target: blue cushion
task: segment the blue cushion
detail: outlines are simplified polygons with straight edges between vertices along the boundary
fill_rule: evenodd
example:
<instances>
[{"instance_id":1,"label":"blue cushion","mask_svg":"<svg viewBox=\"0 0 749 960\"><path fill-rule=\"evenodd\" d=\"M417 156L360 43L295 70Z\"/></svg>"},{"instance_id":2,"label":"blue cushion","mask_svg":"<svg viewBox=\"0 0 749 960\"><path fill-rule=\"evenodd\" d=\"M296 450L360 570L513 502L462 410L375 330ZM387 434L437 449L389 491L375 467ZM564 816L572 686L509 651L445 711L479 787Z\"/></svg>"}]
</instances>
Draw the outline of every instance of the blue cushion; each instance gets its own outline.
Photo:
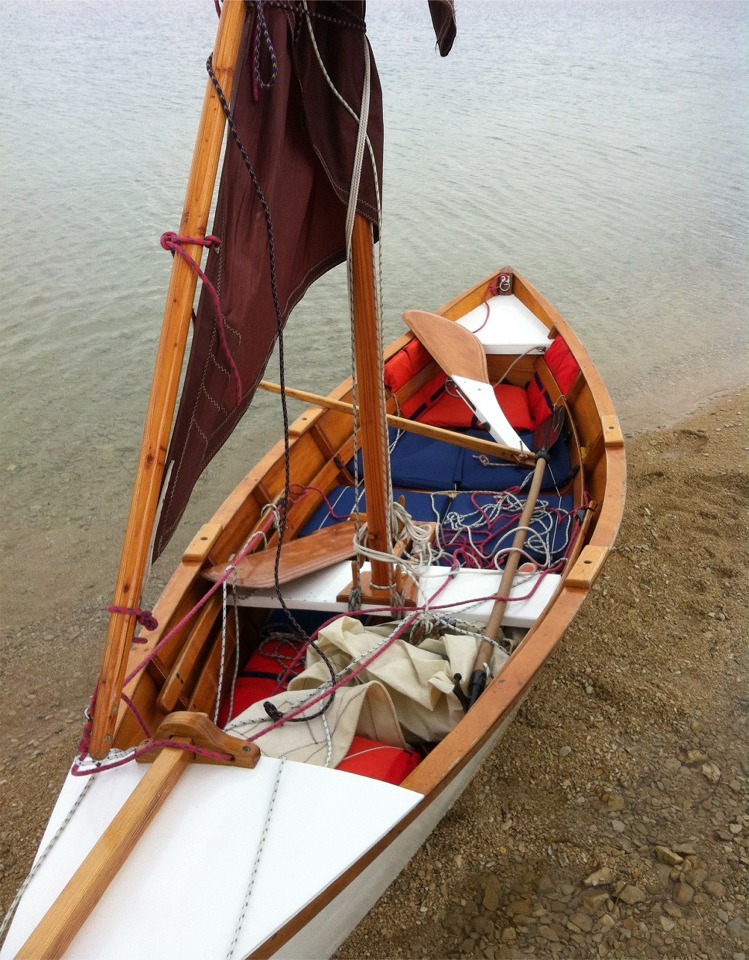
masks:
<instances>
[{"instance_id":1,"label":"blue cushion","mask_svg":"<svg viewBox=\"0 0 749 960\"><path fill-rule=\"evenodd\" d=\"M510 548L526 498L511 498L508 502L503 496L474 493L461 493L454 499L443 520L439 543L446 553L439 563L449 565L455 560L468 567L484 568L493 566L492 559L497 551ZM529 558L544 566L548 563L547 549L551 555L550 565L564 556L574 524L574 501L572 496L545 495L539 498L531 520L529 532L523 549Z\"/></svg>"},{"instance_id":2,"label":"blue cushion","mask_svg":"<svg viewBox=\"0 0 749 960\"><path fill-rule=\"evenodd\" d=\"M389 440L391 451L391 477L394 486L427 490L451 490L456 489L461 470L462 448L440 441L405 432L398 433L395 429L389 428ZM361 452L358 453L359 475L362 476L362 467ZM353 459L349 464L348 469L353 474Z\"/></svg>"},{"instance_id":3,"label":"blue cushion","mask_svg":"<svg viewBox=\"0 0 749 960\"><path fill-rule=\"evenodd\" d=\"M525 489L529 486L533 468L514 465L505 461L467 450L461 450L461 459L458 477L458 487L463 490L486 491L500 491L521 487L525 482ZM551 450L551 457L545 469L541 490L548 491L563 487L573 475L568 449L564 441L561 437ZM518 434L525 444L532 449L532 433L524 432ZM466 431L471 436L487 439L486 431Z\"/></svg>"},{"instance_id":4,"label":"blue cushion","mask_svg":"<svg viewBox=\"0 0 749 960\"><path fill-rule=\"evenodd\" d=\"M348 518L354 508L355 488L350 486L338 486L326 496L331 508L323 501L299 535L304 536ZM394 488L393 493L396 500L404 496L406 509L414 521L440 522L449 505L449 498L444 495L406 491ZM366 500L362 490L359 506L360 512L366 512Z\"/></svg>"}]
</instances>

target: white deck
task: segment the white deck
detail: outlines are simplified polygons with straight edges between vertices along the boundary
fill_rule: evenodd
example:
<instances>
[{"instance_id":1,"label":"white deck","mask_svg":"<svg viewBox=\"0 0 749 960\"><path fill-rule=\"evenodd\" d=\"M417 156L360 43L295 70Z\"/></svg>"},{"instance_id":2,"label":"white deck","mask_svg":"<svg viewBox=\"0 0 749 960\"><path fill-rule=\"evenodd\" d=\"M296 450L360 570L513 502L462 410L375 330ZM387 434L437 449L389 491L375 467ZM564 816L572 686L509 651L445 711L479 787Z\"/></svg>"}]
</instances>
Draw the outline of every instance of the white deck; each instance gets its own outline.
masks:
<instances>
[{"instance_id":1,"label":"white deck","mask_svg":"<svg viewBox=\"0 0 749 960\"><path fill-rule=\"evenodd\" d=\"M449 567L433 566L421 578L422 600L433 597L446 581L450 581L434 602L438 607L451 606L446 611L479 622L488 620L501 578L501 573L484 570L462 570L451 580ZM351 583L351 563L344 561L323 570L284 584L282 589L285 601L290 608L302 610L317 610L335 612L347 612L347 603L334 599ZM561 577L557 574L535 575L518 575L513 582L511 597L516 598L508 605L502 625L530 628L556 592ZM239 605L274 609L279 606L274 589L262 590L243 590L239 597ZM538 583L537 589L529 599L519 599L529 594ZM365 564L363 569L368 571L369 565Z\"/></svg>"},{"instance_id":2,"label":"white deck","mask_svg":"<svg viewBox=\"0 0 749 960\"><path fill-rule=\"evenodd\" d=\"M226 957L247 890L280 761L263 756L254 770L190 765L67 951L65 960L128 960L157 957L161 960L208 960ZM282 771L277 798L250 903L234 955L243 958L320 893L416 805L422 795L395 786L351 774L287 761ZM149 767L132 763L99 775L23 898L0 955L5 960L14 956L52 902ZM68 776L40 848L52 836L87 780Z\"/></svg>"},{"instance_id":3,"label":"white deck","mask_svg":"<svg viewBox=\"0 0 749 960\"><path fill-rule=\"evenodd\" d=\"M483 346L487 354L543 353L552 344L547 327L514 295L500 295L491 298L465 315L455 322L474 333ZM487 320L487 307L489 315Z\"/></svg>"}]
</instances>

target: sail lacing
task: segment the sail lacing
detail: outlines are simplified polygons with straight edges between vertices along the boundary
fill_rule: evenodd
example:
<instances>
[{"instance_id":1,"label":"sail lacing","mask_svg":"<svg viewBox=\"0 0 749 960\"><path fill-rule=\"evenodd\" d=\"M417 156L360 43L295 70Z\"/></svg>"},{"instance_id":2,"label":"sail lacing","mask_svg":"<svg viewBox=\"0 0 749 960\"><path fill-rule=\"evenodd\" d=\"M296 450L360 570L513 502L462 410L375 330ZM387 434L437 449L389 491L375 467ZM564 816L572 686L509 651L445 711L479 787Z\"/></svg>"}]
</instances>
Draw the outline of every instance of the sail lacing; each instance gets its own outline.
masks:
<instances>
[{"instance_id":1,"label":"sail lacing","mask_svg":"<svg viewBox=\"0 0 749 960\"><path fill-rule=\"evenodd\" d=\"M263 10L263 0L256 0L256 10L253 71L253 97L255 101L259 100L259 90L269 90L275 83L278 73L278 62ZM262 78L260 61L261 55L261 40L265 45L271 65L271 72L270 77L267 81Z\"/></svg>"},{"instance_id":2,"label":"sail lacing","mask_svg":"<svg viewBox=\"0 0 749 960\"><path fill-rule=\"evenodd\" d=\"M200 266L187 252L183 247L191 245L198 245L209 249L220 246L221 241L218 237L211 235L201 238L181 236L170 231L164 233L161 238L161 246L173 254L178 254L190 267L198 275L210 297L214 310L215 324L222 352L228 365L235 389L235 399L237 407L241 403L243 390L239 372L230 350L226 336L225 323L216 289Z\"/></svg>"}]
</instances>

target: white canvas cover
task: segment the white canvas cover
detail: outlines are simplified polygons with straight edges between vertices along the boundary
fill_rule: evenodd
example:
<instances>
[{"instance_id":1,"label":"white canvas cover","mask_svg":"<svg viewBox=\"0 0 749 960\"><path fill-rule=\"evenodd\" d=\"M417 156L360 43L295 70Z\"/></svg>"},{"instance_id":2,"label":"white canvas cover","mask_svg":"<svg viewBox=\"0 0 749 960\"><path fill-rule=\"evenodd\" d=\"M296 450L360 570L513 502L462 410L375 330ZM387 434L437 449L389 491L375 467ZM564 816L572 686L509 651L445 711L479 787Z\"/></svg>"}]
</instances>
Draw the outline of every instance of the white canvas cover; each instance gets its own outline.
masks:
<instances>
[{"instance_id":1,"label":"white canvas cover","mask_svg":"<svg viewBox=\"0 0 749 960\"><path fill-rule=\"evenodd\" d=\"M397 639L372 662L357 679L361 682L379 681L388 692L405 737L410 743L434 742L443 738L463 716L463 709L453 690L455 673L461 673L464 691L471 674L480 643L480 637L448 634L439 638L429 637L417 644L410 643L405 638ZM394 632L398 624L390 623L368 627L352 617L341 617L323 629L318 636L317 645L339 671L354 660L365 659ZM307 668L289 684L294 691L308 690L325 682L329 675L326 665L311 646L307 653ZM490 667L494 675L507 660L507 655L495 647Z\"/></svg>"}]
</instances>

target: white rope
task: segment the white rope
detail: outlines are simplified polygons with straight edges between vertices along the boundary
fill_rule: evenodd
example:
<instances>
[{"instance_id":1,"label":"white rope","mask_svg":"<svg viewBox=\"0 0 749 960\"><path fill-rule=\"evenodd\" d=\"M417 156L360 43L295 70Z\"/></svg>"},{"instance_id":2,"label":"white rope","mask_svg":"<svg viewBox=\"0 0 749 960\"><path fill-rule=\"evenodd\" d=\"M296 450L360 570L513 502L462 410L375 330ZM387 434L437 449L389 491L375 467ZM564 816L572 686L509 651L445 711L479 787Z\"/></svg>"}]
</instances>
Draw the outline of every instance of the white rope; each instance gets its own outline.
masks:
<instances>
[{"instance_id":1,"label":"white rope","mask_svg":"<svg viewBox=\"0 0 749 960\"><path fill-rule=\"evenodd\" d=\"M90 777L58 829L48 843L32 867L16 894L0 925L0 943L7 929L25 892L58 841L93 784L94 778Z\"/></svg>"},{"instance_id":2,"label":"white rope","mask_svg":"<svg viewBox=\"0 0 749 960\"><path fill-rule=\"evenodd\" d=\"M279 784L285 760L281 759L274 782L267 812L255 858L247 890L240 913L234 935L227 953L227 960L232 960L239 939L254 887L262 855L266 841L278 793Z\"/></svg>"},{"instance_id":3,"label":"white rope","mask_svg":"<svg viewBox=\"0 0 749 960\"><path fill-rule=\"evenodd\" d=\"M222 696L226 655L227 639L228 577L222 582L222 620L220 658L216 696L213 720L214 724L218 724L218 719ZM238 608L236 590L237 568L232 564L228 564L225 571L231 571L232 587L233 591L235 622L235 675L236 677L239 652ZM232 683L230 713L233 705L234 683Z\"/></svg>"}]
</instances>

